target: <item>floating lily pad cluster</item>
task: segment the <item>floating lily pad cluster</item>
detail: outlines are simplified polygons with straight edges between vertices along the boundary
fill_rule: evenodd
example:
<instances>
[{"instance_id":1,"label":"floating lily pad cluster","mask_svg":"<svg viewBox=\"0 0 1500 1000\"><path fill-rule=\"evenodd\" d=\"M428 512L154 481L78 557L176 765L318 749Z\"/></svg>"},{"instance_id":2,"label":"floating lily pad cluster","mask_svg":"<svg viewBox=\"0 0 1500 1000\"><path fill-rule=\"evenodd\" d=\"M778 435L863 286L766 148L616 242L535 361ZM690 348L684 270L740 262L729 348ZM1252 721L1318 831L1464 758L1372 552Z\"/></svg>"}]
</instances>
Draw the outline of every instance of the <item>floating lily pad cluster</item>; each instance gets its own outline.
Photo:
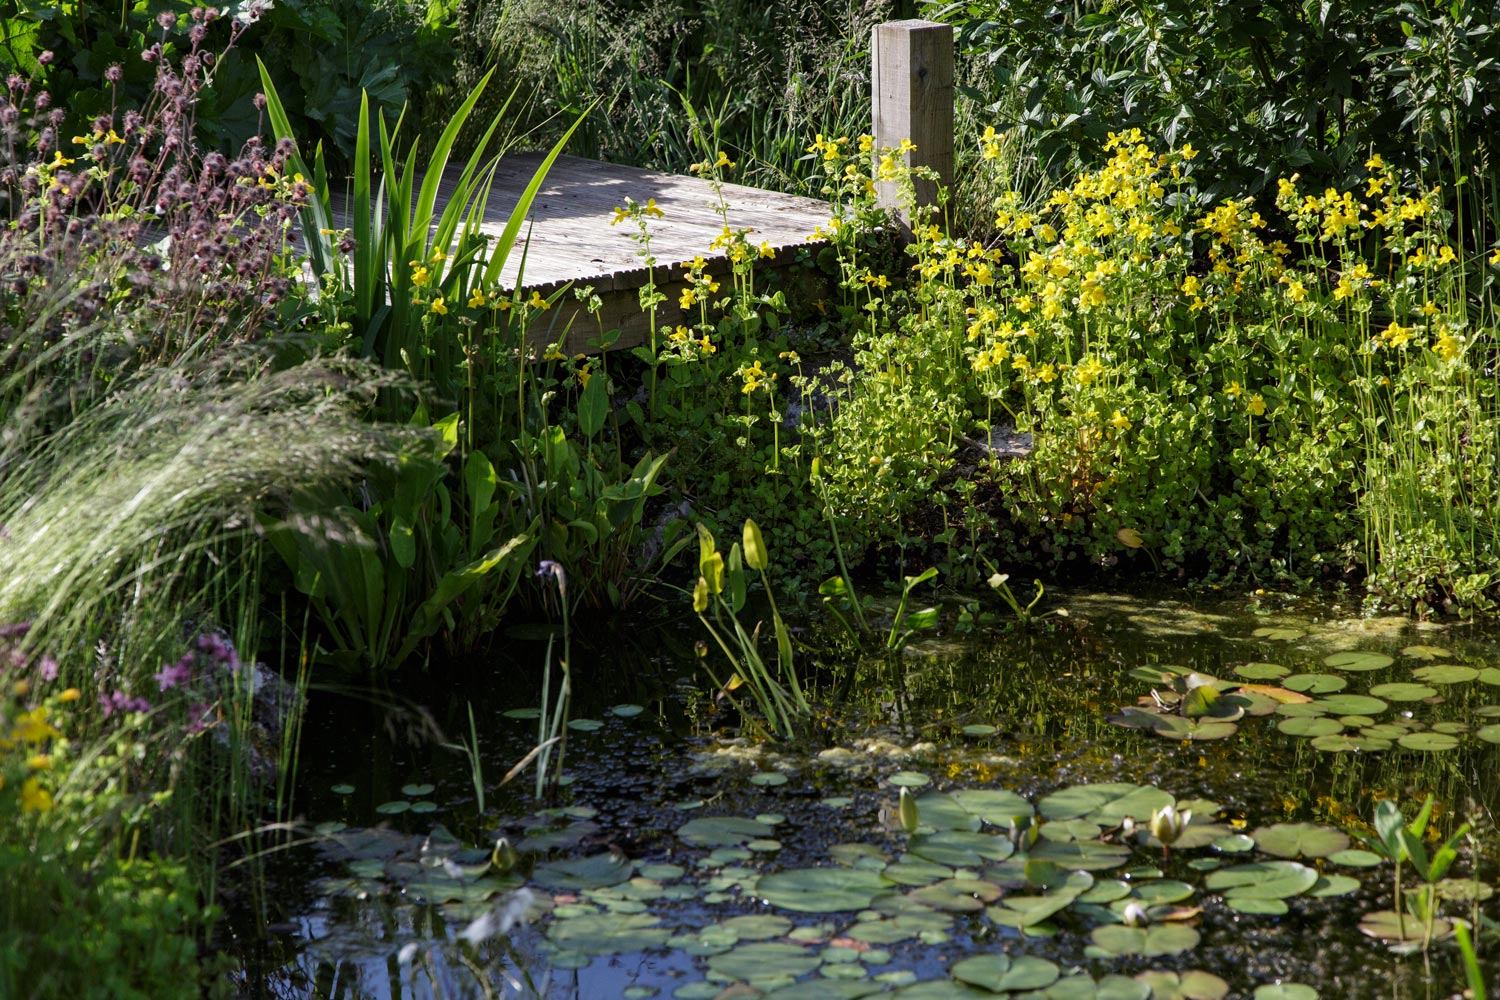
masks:
<instances>
[{"instance_id":1,"label":"floating lily pad cluster","mask_svg":"<svg viewBox=\"0 0 1500 1000\"><path fill-rule=\"evenodd\" d=\"M1270 716L1281 733L1306 740L1317 750L1328 752L1377 752L1396 748L1419 752L1443 752L1480 742L1500 744L1500 704L1481 705L1463 718L1432 719L1436 706L1450 703L1471 684L1500 688L1500 669L1437 662L1452 655L1441 647L1420 645L1404 648L1400 666L1393 657L1380 652L1346 651L1325 656L1317 669L1295 672L1280 664L1251 662L1233 667L1234 678L1222 678L1175 666L1137 668L1131 675L1152 685L1151 692L1107 719L1116 725L1144 730L1173 740L1212 740L1232 736L1246 717ZM1349 690L1351 684L1372 680L1363 692Z\"/></svg>"},{"instance_id":2,"label":"floating lily pad cluster","mask_svg":"<svg viewBox=\"0 0 1500 1000\"><path fill-rule=\"evenodd\" d=\"M1295 859L1320 859L1325 866L1366 864L1340 831L1308 824L1281 824L1243 833L1214 820L1219 806L1204 800L1182 801L1154 786L1114 783L1067 787L1035 801L1000 789L928 790L917 795L918 827L897 849L856 840L830 847L828 864L776 869L778 815L693 817L675 831L692 865L644 864L606 855L538 865L533 884L572 890L554 910L544 936L553 966L580 967L597 957L660 948L677 950L700 961L706 980L678 987L673 998L712 997L740 982L775 998L893 996L917 998L1005 996L1042 1000L1142 1000L1173 997L1223 997L1229 987L1208 972L1164 972L1096 977L1026 952L1025 938L1051 936L1065 926L1087 934L1084 958L1106 960L1135 956L1149 960L1181 955L1199 944L1198 918L1208 897L1248 914L1286 913L1288 899L1338 896L1359 888L1356 877L1322 872ZM690 898L716 903L755 902L765 907L685 931L652 912L652 904ZM1149 834L1150 818L1165 807L1193 812L1173 842L1174 850L1199 852L1188 864L1193 882L1168 877L1156 864L1163 846ZM940 947L973 937L985 941L981 949L953 963L947 979L920 982L899 960L913 948ZM915 772L901 776L907 789L927 784ZM574 880L585 875L598 880L590 886ZM1317 996L1286 991L1266 996Z\"/></svg>"}]
</instances>

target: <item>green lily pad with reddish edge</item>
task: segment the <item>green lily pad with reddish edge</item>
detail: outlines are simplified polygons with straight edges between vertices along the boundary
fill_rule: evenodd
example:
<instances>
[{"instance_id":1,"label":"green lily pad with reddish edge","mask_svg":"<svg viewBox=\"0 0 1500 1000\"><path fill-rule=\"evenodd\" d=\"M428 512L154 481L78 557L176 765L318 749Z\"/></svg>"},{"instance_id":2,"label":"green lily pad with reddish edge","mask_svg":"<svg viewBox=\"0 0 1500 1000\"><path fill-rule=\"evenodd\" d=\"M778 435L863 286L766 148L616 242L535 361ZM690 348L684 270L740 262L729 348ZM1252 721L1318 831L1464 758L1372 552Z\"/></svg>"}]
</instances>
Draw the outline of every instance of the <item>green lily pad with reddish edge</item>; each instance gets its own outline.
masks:
<instances>
[{"instance_id":1,"label":"green lily pad with reddish edge","mask_svg":"<svg viewBox=\"0 0 1500 1000\"><path fill-rule=\"evenodd\" d=\"M1394 663L1394 659L1386 654L1362 651L1347 651L1332 654L1324 658L1324 664L1334 669L1349 672L1361 672L1379 670Z\"/></svg>"},{"instance_id":2,"label":"green lily pad with reddish edge","mask_svg":"<svg viewBox=\"0 0 1500 1000\"><path fill-rule=\"evenodd\" d=\"M1402 748L1422 752L1443 752L1455 749L1460 745L1461 741L1459 737L1454 735L1434 732L1412 732L1401 737L1397 742Z\"/></svg>"},{"instance_id":3,"label":"green lily pad with reddish edge","mask_svg":"<svg viewBox=\"0 0 1500 1000\"><path fill-rule=\"evenodd\" d=\"M1112 956L1141 955L1149 957L1176 954L1189 950L1197 945L1201 937L1196 929L1182 924L1165 923L1141 927L1107 924L1094 928L1090 935L1093 945Z\"/></svg>"},{"instance_id":4,"label":"green lily pad with reddish edge","mask_svg":"<svg viewBox=\"0 0 1500 1000\"><path fill-rule=\"evenodd\" d=\"M1260 828L1251 835L1259 848L1266 853L1283 858L1307 857L1312 858L1326 857L1350 847L1349 837L1341 831L1325 826L1309 823L1283 823Z\"/></svg>"},{"instance_id":5,"label":"green lily pad with reddish edge","mask_svg":"<svg viewBox=\"0 0 1500 1000\"><path fill-rule=\"evenodd\" d=\"M1190 970L1180 973L1165 971L1151 971L1138 974L1137 980L1148 985L1151 990L1151 1000L1222 1000L1229 992L1229 985L1218 976L1201 970Z\"/></svg>"},{"instance_id":6,"label":"green lily pad with reddish edge","mask_svg":"<svg viewBox=\"0 0 1500 1000\"><path fill-rule=\"evenodd\" d=\"M1336 675L1315 673L1305 673L1290 676L1282 680L1282 686L1296 692L1316 695L1341 691L1347 686L1347 680Z\"/></svg>"},{"instance_id":7,"label":"green lily pad with reddish edge","mask_svg":"<svg viewBox=\"0 0 1500 1000\"><path fill-rule=\"evenodd\" d=\"M1289 735L1306 738L1342 733L1344 726L1339 721L1322 716L1298 717L1284 718L1276 725L1279 731Z\"/></svg>"},{"instance_id":8,"label":"green lily pad with reddish edge","mask_svg":"<svg viewBox=\"0 0 1500 1000\"><path fill-rule=\"evenodd\" d=\"M1035 956L1022 956L1013 960L1005 954L982 954L963 959L953 964L949 972L955 979L987 989L994 993L1044 989L1059 979L1060 969L1054 963Z\"/></svg>"},{"instance_id":9,"label":"green lily pad with reddish edge","mask_svg":"<svg viewBox=\"0 0 1500 1000\"><path fill-rule=\"evenodd\" d=\"M1395 702L1412 702L1419 701L1435 696L1438 690L1427 685L1404 682L1394 682L1375 686L1371 688L1369 693L1376 697Z\"/></svg>"},{"instance_id":10,"label":"green lily pad with reddish edge","mask_svg":"<svg viewBox=\"0 0 1500 1000\"><path fill-rule=\"evenodd\" d=\"M1444 664L1418 668L1413 671L1413 676L1418 680L1428 684L1447 685L1473 682L1480 676L1480 671L1474 667Z\"/></svg>"}]
</instances>

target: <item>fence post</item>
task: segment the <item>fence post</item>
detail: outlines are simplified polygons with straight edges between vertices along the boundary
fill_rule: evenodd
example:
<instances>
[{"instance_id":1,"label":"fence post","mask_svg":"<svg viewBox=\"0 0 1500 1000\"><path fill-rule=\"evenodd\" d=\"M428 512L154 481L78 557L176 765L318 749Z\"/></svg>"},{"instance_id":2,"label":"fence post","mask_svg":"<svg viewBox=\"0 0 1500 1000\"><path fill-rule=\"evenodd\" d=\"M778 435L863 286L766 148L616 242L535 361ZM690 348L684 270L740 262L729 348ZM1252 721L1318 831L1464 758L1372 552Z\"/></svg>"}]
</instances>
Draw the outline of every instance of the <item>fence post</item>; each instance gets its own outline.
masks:
<instances>
[{"instance_id":1,"label":"fence post","mask_svg":"<svg viewBox=\"0 0 1500 1000\"><path fill-rule=\"evenodd\" d=\"M953 30L950 25L917 19L882 23L874 26L872 44L872 128L876 149L898 146L905 138L917 147L902 156L908 167L932 167L945 187L952 187L954 164L953 137L955 72ZM909 224L900 207L895 183L877 182L877 203L896 212ZM936 204L936 188L932 180L916 179L917 206Z\"/></svg>"}]
</instances>

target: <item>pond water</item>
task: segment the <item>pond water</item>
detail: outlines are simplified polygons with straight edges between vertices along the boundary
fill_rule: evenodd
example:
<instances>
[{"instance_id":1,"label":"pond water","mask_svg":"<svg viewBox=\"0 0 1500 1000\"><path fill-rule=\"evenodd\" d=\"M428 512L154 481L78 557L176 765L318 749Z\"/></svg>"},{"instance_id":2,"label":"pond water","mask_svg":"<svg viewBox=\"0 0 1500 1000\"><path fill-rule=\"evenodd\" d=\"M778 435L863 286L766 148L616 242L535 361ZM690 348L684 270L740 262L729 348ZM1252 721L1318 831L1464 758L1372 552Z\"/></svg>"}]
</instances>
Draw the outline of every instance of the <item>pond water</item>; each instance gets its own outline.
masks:
<instances>
[{"instance_id":1,"label":"pond water","mask_svg":"<svg viewBox=\"0 0 1500 1000\"><path fill-rule=\"evenodd\" d=\"M841 998L854 996L1088 998L1444 998L1462 994L1466 980L1448 918L1485 919L1496 874L1492 812L1500 796L1500 642L1470 628L1352 617L1337 608L1266 594L1224 602L1069 593L1048 602L1071 615L1029 628L920 640L899 658L868 658L822 677L825 699L806 739L783 746L746 739L694 670L695 623L632 637L611 635L575 656L575 696L564 761L569 782L552 802L534 802L530 770L502 788L497 783L532 748L543 642L521 633L501 661L434 670L417 698L321 691L310 706L298 771L298 834L265 859L257 902L231 921L245 960L236 981L243 996L373 998L510 997ZM1394 872L1370 823L1384 800L1413 820L1429 794L1435 804L1429 828L1413 842L1430 864L1462 821L1476 823L1447 872L1402 865L1403 914L1392 913ZM452 746L469 738L472 706L486 798L480 812L470 760Z\"/></svg>"}]
</instances>

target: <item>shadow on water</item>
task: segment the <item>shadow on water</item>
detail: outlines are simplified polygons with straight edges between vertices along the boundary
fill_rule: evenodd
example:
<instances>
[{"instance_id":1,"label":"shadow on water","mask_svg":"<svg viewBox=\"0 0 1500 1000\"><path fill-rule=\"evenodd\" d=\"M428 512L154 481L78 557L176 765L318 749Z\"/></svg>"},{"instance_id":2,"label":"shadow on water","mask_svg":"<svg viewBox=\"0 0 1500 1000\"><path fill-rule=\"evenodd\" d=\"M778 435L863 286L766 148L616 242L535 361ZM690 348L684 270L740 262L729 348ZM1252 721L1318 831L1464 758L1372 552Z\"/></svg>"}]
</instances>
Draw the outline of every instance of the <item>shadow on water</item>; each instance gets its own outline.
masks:
<instances>
[{"instance_id":1,"label":"shadow on water","mask_svg":"<svg viewBox=\"0 0 1500 1000\"><path fill-rule=\"evenodd\" d=\"M805 740L780 747L743 738L696 668L693 629L575 636L574 701L565 762L569 782L554 803L532 802L530 772L502 788L496 782L532 748L545 631L517 631L496 660L436 666L401 696L326 691L314 696L302 744L297 790L298 838L265 859L265 906L232 921L244 962L235 980L243 996L340 998L539 997L853 997L862 995L1088 997L1250 996L1258 986L1297 981L1328 997L1444 998L1462 993L1463 973L1451 940L1402 956L1358 928L1369 912L1391 909L1391 867L1352 855L1379 799L1395 799L1411 817L1428 793L1436 798L1434 833L1474 816L1482 835L1467 842L1440 904L1444 915L1474 914L1460 882L1486 892L1495 878L1496 745L1500 729L1500 643L1491 634L1340 615L1338 609L1270 597L1217 603L1073 593L1057 598L1073 615L1047 627L920 639L899 659L812 654L827 689L857 668L847 701L822 707ZM1260 697L1220 738L1187 740L1108 722L1128 705L1147 712L1189 670ZM1146 831L1152 811L1172 801L1196 814L1182 847L1167 853ZM480 813L469 761L451 746L467 736L472 705L484 778L485 810ZM1299 888L1232 886L1237 873L1259 866L1256 878L1304 879ZM922 806L916 834L899 827L901 785ZM520 851L516 867L491 849L499 836ZM1270 828L1311 839L1279 848ZM1350 664L1328 658L1351 650L1377 654ZM1132 899L1148 922L1128 929Z\"/></svg>"}]
</instances>

